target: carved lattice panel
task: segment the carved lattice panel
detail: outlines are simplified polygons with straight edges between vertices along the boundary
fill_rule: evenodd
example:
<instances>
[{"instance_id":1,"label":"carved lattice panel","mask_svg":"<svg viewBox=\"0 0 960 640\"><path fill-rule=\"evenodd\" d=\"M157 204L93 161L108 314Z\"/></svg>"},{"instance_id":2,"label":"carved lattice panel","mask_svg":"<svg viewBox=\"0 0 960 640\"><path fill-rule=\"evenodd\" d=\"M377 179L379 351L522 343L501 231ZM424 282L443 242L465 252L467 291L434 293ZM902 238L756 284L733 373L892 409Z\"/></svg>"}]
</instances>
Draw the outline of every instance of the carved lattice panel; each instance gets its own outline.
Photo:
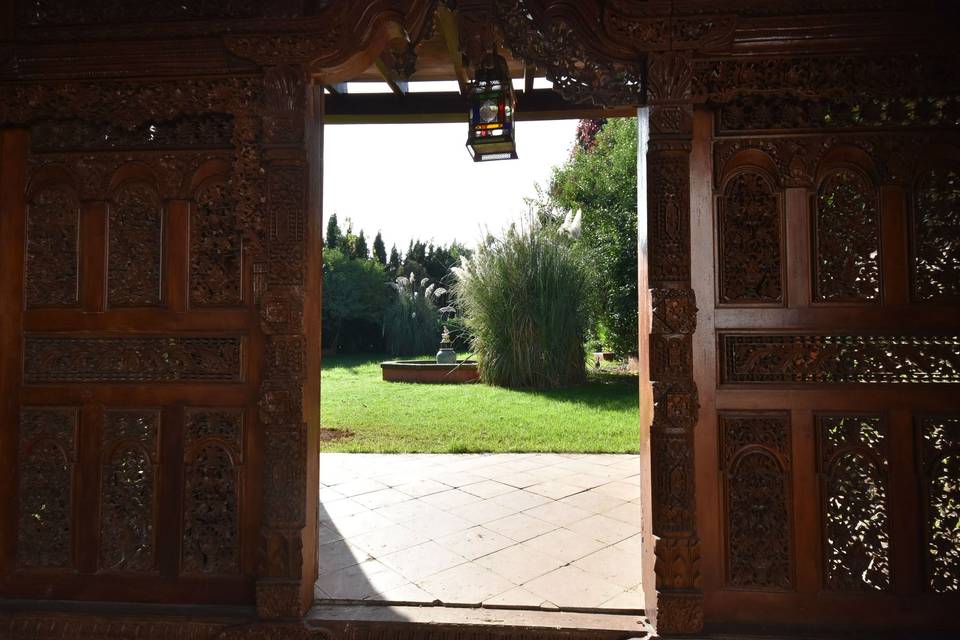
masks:
<instances>
[{"instance_id":1,"label":"carved lattice panel","mask_svg":"<svg viewBox=\"0 0 960 640\"><path fill-rule=\"evenodd\" d=\"M960 169L935 168L922 174L915 185L912 223L913 231L913 295L916 300L932 300L946 298L960 298Z\"/></svg>"},{"instance_id":2,"label":"carved lattice panel","mask_svg":"<svg viewBox=\"0 0 960 640\"><path fill-rule=\"evenodd\" d=\"M66 186L48 186L33 194L28 204L27 215L26 300L28 307L45 306L76 306L79 301L79 201L75 192Z\"/></svg>"},{"instance_id":3,"label":"carved lattice panel","mask_svg":"<svg viewBox=\"0 0 960 640\"><path fill-rule=\"evenodd\" d=\"M960 383L960 336L812 335L755 335L719 334L722 361L721 380L724 384L767 384L892 383L901 384L942 383Z\"/></svg>"},{"instance_id":4,"label":"carved lattice panel","mask_svg":"<svg viewBox=\"0 0 960 640\"><path fill-rule=\"evenodd\" d=\"M101 445L102 459L100 502L100 568L106 571L152 571L156 566L155 528L158 440L161 413L154 409L140 410L109 410L105 414Z\"/></svg>"},{"instance_id":5,"label":"carved lattice panel","mask_svg":"<svg viewBox=\"0 0 960 640\"><path fill-rule=\"evenodd\" d=\"M726 185L718 207L719 250L719 302L727 304L749 304L754 303L775 304L783 302L782 267L782 214L779 200L769 179L757 171L748 170L736 174Z\"/></svg>"},{"instance_id":6,"label":"carved lattice panel","mask_svg":"<svg viewBox=\"0 0 960 640\"><path fill-rule=\"evenodd\" d=\"M155 305L161 303L161 290L163 218L159 195L151 185L138 182L133 182L122 185L114 192L109 206L108 249L108 301L111 306L136 306Z\"/></svg>"},{"instance_id":7,"label":"carved lattice panel","mask_svg":"<svg viewBox=\"0 0 960 640\"><path fill-rule=\"evenodd\" d=\"M191 205L190 228L190 303L194 306L234 306L242 303L242 239L236 214L230 207L230 200L227 196L227 184L221 180L209 180L195 191Z\"/></svg>"},{"instance_id":8,"label":"carved lattice panel","mask_svg":"<svg viewBox=\"0 0 960 640\"><path fill-rule=\"evenodd\" d=\"M873 301L880 298L879 220L877 191L865 175L855 169L841 168L831 172L821 182L817 192L814 219L814 275L815 298L819 301Z\"/></svg>"},{"instance_id":9,"label":"carved lattice panel","mask_svg":"<svg viewBox=\"0 0 960 640\"><path fill-rule=\"evenodd\" d=\"M929 416L919 420L926 500L926 532L927 588L935 593L960 592L960 417Z\"/></svg>"},{"instance_id":10,"label":"carved lattice panel","mask_svg":"<svg viewBox=\"0 0 960 640\"><path fill-rule=\"evenodd\" d=\"M181 570L184 574L234 575L240 573L240 528L239 517L243 420L242 412L238 410L188 409L186 416L184 452L183 537L182 541Z\"/></svg>"},{"instance_id":11,"label":"carved lattice panel","mask_svg":"<svg viewBox=\"0 0 960 640\"><path fill-rule=\"evenodd\" d=\"M78 412L71 408L26 408L21 411L18 454L19 465L18 502L17 565L26 568L70 568L74 565L72 532L73 480L76 451Z\"/></svg>"},{"instance_id":12,"label":"carved lattice panel","mask_svg":"<svg viewBox=\"0 0 960 640\"><path fill-rule=\"evenodd\" d=\"M729 586L748 589L775 590L789 590L793 588L791 478L790 420L786 414L761 413L720 413L721 459L725 490L726 580Z\"/></svg>"},{"instance_id":13,"label":"carved lattice panel","mask_svg":"<svg viewBox=\"0 0 960 640\"><path fill-rule=\"evenodd\" d=\"M818 415L816 420L820 451L820 468L823 484L824 558L826 587L833 590L848 591L885 591L891 587L890 548L887 503L887 473L888 465L886 424L879 415Z\"/></svg>"}]
</instances>

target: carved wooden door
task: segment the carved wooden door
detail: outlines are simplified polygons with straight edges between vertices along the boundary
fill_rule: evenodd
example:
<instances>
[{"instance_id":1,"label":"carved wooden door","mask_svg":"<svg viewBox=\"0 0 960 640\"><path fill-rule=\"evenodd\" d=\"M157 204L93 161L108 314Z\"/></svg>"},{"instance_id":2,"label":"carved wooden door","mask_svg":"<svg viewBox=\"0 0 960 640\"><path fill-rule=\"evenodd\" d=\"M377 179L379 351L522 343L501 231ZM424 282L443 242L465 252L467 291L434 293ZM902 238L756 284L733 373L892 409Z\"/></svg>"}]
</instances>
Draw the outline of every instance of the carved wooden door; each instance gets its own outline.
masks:
<instances>
[{"instance_id":1,"label":"carved wooden door","mask_svg":"<svg viewBox=\"0 0 960 640\"><path fill-rule=\"evenodd\" d=\"M0 591L4 597L234 603L252 603L260 513L260 448L255 425L262 339L253 299L253 267L247 259L230 177L235 123L230 115L204 113L132 126L104 121L44 120L27 130L3 132L2 178L3 436L2 555Z\"/></svg>"},{"instance_id":2,"label":"carved wooden door","mask_svg":"<svg viewBox=\"0 0 960 640\"><path fill-rule=\"evenodd\" d=\"M845 623L945 628L960 594L960 540L956 537L960 448L960 147L956 129L930 129L930 123L945 122L944 101L837 103L747 97L696 115L693 161L693 279L700 311L693 355L702 408L696 437L698 518L703 539L703 583L707 618L718 621L810 625Z\"/></svg>"}]
</instances>

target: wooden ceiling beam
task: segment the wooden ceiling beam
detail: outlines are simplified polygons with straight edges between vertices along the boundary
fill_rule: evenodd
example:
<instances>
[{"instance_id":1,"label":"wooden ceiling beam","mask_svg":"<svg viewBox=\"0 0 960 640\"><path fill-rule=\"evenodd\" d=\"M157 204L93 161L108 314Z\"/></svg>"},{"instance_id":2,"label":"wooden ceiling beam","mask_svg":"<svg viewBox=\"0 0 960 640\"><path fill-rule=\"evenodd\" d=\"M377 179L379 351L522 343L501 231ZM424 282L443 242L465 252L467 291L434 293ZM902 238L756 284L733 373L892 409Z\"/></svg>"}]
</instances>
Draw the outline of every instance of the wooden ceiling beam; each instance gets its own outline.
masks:
<instances>
[{"instance_id":1,"label":"wooden ceiling beam","mask_svg":"<svg viewBox=\"0 0 960 640\"><path fill-rule=\"evenodd\" d=\"M533 91L533 87L536 70L533 66L529 64L524 64L524 93L529 93Z\"/></svg>"},{"instance_id":2,"label":"wooden ceiling beam","mask_svg":"<svg viewBox=\"0 0 960 640\"><path fill-rule=\"evenodd\" d=\"M463 57L460 48L459 30L453 13L447 7L437 7L437 22L446 45L449 57L454 69L455 76L459 85L461 95L466 95L469 82L463 63Z\"/></svg>"},{"instance_id":3,"label":"wooden ceiling beam","mask_svg":"<svg viewBox=\"0 0 960 640\"><path fill-rule=\"evenodd\" d=\"M374 63L378 71L393 93L397 95L406 95L408 90L408 84L406 80L402 79L396 71L387 64L386 64L381 55Z\"/></svg>"}]
</instances>

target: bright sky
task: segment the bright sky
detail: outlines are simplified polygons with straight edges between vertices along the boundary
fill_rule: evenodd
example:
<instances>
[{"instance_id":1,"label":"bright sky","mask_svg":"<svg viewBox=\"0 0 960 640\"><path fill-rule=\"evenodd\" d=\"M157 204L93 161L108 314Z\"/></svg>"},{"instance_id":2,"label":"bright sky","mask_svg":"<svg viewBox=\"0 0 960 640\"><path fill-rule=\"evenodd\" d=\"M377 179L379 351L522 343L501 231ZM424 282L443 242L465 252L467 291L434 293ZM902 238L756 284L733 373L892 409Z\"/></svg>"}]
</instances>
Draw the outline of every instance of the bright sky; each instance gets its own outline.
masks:
<instances>
[{"instance_id":1,"label":"bright sky","mask_svg":"<svg viewBox=\"0 0 960 640\"><path fill-rule=\"evenodd\" d=\"M573 143L577 120L516 122L517 160L474 163L465 147L467 123L347 125L329 125L325 126L324 201L324 229L328 215L335 212L343 229L347 217L352 219L355 233L363 230L370 246L378 230L382 232L387 252L394 243L403 254L412 238L446 244L454 240L473 246L487 228L495 233L526 215L523 197L534 196L536 183L546 186L553 166L565 161Z\"/></svg>"}]
</instances>

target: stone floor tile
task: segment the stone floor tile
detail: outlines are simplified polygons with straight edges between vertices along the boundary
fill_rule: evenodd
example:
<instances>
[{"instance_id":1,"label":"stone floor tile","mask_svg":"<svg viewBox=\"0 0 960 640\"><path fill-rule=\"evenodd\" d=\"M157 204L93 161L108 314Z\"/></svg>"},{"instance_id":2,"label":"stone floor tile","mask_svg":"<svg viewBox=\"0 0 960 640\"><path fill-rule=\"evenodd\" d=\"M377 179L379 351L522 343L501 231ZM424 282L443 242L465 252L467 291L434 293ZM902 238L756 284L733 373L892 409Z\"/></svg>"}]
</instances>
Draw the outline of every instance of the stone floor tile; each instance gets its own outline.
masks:
<instances>
[{"instance_id":1,"label":"stone floor tile","mask_svg":"<svg viewBox=\"0 0 960 640\"><path fill-rule=\"evenodd\" d=\"M600 605L600 608L609 609L625 610L634 612L644 610L645 606L645 600L644 595L640 589L630 591L625 591L618 594L609 600Z\"/></svg>"},{"instance_id":2,"label":"stone floor tile","mask_svg":"<svg viewBox=\"0 0 960 640\"><path fill-rule=\"evenodd\" d=\"M553 500L557 500L582 492L582 488L557 480L553 480L530 486L525 488L525 491L529 492L549 498Z\"/></svg>"},{"instance_id":3,"label":"stone floor tile","mask_svg":"<svg viewBox=\"0 0 960 640\"><path fill-rule=\"evenodd\" d=\"M513 588L482 601L484 606L506 606L535 608L543 606L553 608L552 603L546 602L542 597L532 593L521 587L513 587Z\"/></svg>"},{"instance_id":4,"label":"stone floor tile","mask_svg":"<svg viewBox=\"0 0 960 640\"><path fill-rule=\"evenodd\" d=\"M513 583L498 574L472 563L466 563L435 574L418 583L419 586L444 603L466 604L477 605L481 604L485 599L514 587Z\"/></svg>"},{"instance_id":5,"label":"stone floor tile","mask_svg":"<svg viewBox=\"0 0 960 640\"><path fill-rule=\"evenodd\" d=\"M336 517L326 526L336 529L343 537L348 539L353 536L359 535L375 529L389 526L395 523L382 516L366 509L365 511L351 515L347 517Z\"/></svg>"},{"instance_id":6,"label":"stone floor tile","mask_svg":"<svg viewBox=\"0 0 960 640\"><path fill-rule=\"evenodd\" d=\"M321 522L328 522L338 518L347 517L368 510L364 506L349 498L345 498L328 503L321 502L319 506L319 518Z\"/></svg>"},{"instance_id":7,"label":"stone floor tile","mask_svg":"<svg viewBox=\"0 0 960 640\"><path fill-rule=\"evenodd\" d=\"M427 476L428 479L436 480L451 487L456 488L483 481L487 479L486 477L467 472L452 472L442 469Z\"/></svg>"},{"instance_id":8,"label":"stone floor tile","mask_svg":"<svg viewBox=\"0 0 960 640\"><path fill-rule=\"evenodd\" d=\"M632 501L639 500L642 493L642 489L640 485L636 483L625 482L621 480L617 480L597 487L596 491L616 497L626 501Z\"/></svg>"},{"instance_id":9,"label":"stone floor tile","mask_svg":"<svg viewBox=\"0 0 960 640\"><path fill-rule=\"evenodd\" d=\"M324 544L342 539L344 537L334 528L328 528L325 524L320 524L318 528L318 544Z\"/></svg>"},{"instance_id":10,"label":"stone floor tile","mask_svg":"<svg viewBox=\"0 0 960 640\"><path fill-rule=\"evenodd\" d=\"M642 507L638 502L628 502L603 512L603 515L629 523L640 522Z\"/></svg>"},{"instance_id":11,"label":"stone floor tile","mask_svg":"<svg viewBox=\"0 0 960 640\"><path fill-rule=\"evenodd\" d=\"M427 519L445 512L433 506L416 499L412 499L407 501L397 503L376 509L375 512L390 520L394 523L398 523L415 519Z\"/></svg>"},{"instance_id":12,"label":"stone floor tile","mask_svg":"<svg viewBox=\"0 0 960 640\"><path fill-rule=\"evenodd\" d=\"M558 501L554 501L525 511L526 514L554 524L560 526L565 526L591 516L591 512Z\"/></svg>"},{"instance_id":13,"label":"stone floor tile","mask_svg":"<svg viewBox=\"0 0 960 640\"><path fill-rule=\"evenodd\" d=\"M409 581L418 583L429 576L466 562L464 558L444 548L433 540L425 543L379 558L380 561L395 571L406 577Z\"/></svg>"},{"instance_id":14,"label":"stone floor tile","mask_svg":"<svg viewBox=\"0 0 960 640\"><path fill-rule=\"evenodd\" d=\"M459 490L483 499L487 499L510 492L516 489L513 487L494 480L488 480L468 485L462 486Z\"/></svg>"},{"instance_id":15,"label":"stone floor tile","mask_svg":"<svg viewBox=\"0 0 960 640\"><path fill-rule=\"evenodd\" d=\"M567 470L561 465L553 465L530 470L526 472L529 476L536 478L540 482L555 480L573 475L573 471Z\"/></svg>"},{"instance_id":16,"label":"stone floor tile","mask_svg":"<svg viewBox=\"0 0 960 640\"><path fill-rule=\"evenodd\" d=\"M407 582L405 578L376 560L371 559L355 565L346 567L331 573L322 574L316 583L331 599L365 599L371 596L401 585Z\"/></svg>"},{"instance_id":17,"label":"stone floor tile","mask_svg":"<svg viewBox=\"0 0 960 640\"><path fill-rule=\"evenodd\" d=\"M421 479L399 485L392 487L414 498L417 498L436 493L449 490L451 487L443 483L433 479Z\"/></svg>"},{"instance_id":18,"label":"stone floor tile","mask_svg":"<svg viewBox=\"0 0 960 640\"><path fill-rule=\"evenodd\" d=\"M523 542L544 534L557 528L554 524L520 513L485 523L486 528L519 542Z\"/></svg>"},{"instance_id":19,"label":"stone floor tile","mask_svg":"<svg viewBox=\"0 0 960 640\"><path fill-rule=\"evenodd\" d=\"M638 533L612 546L637 556L642 556L643 550L643 538L642 534Z\"/></svg>"},{"instance_id":20,"label":"stone floor tile","mask_svg":"<svg viewBox=\"0 0 960 640\"><path fill-rule=\"evenodd\" d=\"M347 497L351 497L388 488L384 483L368 478L359 478L335 485L334 486L337 492Z\"/></svg>"},{"instance_id":21,"label":"stone floor tile","mask_svg":"<svg viewBox=\"0 0 960 640\"><path fill-rule=\"evenodd\" d=\"M522 586L527 590L548 600L560 607L598 607L621 592L622 588L615 584L592 575L574 566L565 566L527 582Z\"/></svg>"},{"instance_id":22,"label":"stone floor tile","mask_svg":"<svg viewBox=\"0 0 960 640\"><path fill-rule=\"evenodd\" d=\"M473 523L465 519L446 512L439 511L427 517L420 517L400 523L408 528L425 535L431 539L435 539L450 534L468 529L473 526Z\"/></svg>"},{"instance_id":23,"label":"stone floor tile","mask_svg":"<svg viewBox=\"0 0 960 640\"><path fill-rule=\"evenodd\" d=\"M349 542L352 546L362 549L375 558L386 555L421 544L428 541L429 537L423 533L414 531L401 525L394 525L375 529L364 534L350 537Z\"/></svg>"},{"instance_id":24,"label":"stone floor tile","mask_svg":"<svg viewBox=\"0 0 960 640\"><path fill-rule=\"evenodd\" d=\"M555 558L538 551L516 545L477 559L473 563L484 567L504 577L517 585L521 585L539 576L550 572L560 567L563 563Z\"/></svg>"},{"instance_id":25,"label":"stone floor tile","mask_svg":"<svg viewBox=\"0 0 960 640\"><path fill-rule=\"evenodd\" d=\"M320 545L318 548L318 562L320 575L325 575L359 563L363 561L367 558L366 553L352 547L344 540L339 540Z\"/></svg>"},{"instance_id":26,"label":"stone floor tile","mask_svg":"<svg viewBox=\"0 0 960 640\"><path fill-rule=\"evenodd\" d=\"M639 517L634 523L629 523L602 515L598 514L563 526L575 532L592 537L609 544L615 544L637 533L640 527Z\"/></svg>"},{"instance_id":27,"label":"stone floor tile","mask_svg":"<svg viewBox=\"0 0 960 640\"><path fill-rule=\"evenodd\" d=\"M397 602L424 603L432 603L436 598L413 583L411 582L390 589L386 589L377 595L370 596L367 600L374 601Z\"/></svg>"},{"instance_id":28,"label":"stone floor tile","mask_svg":"<svg viewBox=\"0 0 960 640\"><path fill-rule=\"evenodd\" d=\"M566 529L560 528L536 537L523 543L522 546L554 557L565 563L569 563L589 555L609 545L593 538Z\"/></svg>"},{"instance_id":29,"label":"stone floor tile","mask_svg":"<svg viewBox=\"0 0 960 640\"><path fill-rule=\"evenodd\" d=\"M609 495L599 493L595 490L590 490L560 499L562 502L575 506L594 513L603 513L609 510L620 506L626 504L624 501Z\"/></svg>"},{"instance_id":30,"label":"stone floor tile","mask_svg":"<svg viewBox=\"0 0 960 640\"><path fill-rule=\"evenodd\" d=\"M639 586L642 578L641 561L640 557L613 547L608 547L576 560L573 565L589 573L597 575L622 587L628 589Z\"/></svg>"},{"instance_id":31,"label":"stone floor tile","mask_svg":"<svg viewBox=\"0 0 960 640\"><path fill-rule=\"evenodd\" d=\"M375 509L393 504L410 500L410 496L395 489L388 488L381 490L354 496L353 500L369 509Z\"/></svg>"},{"instance_id":32,"label":"stone floor tile","mask_svg":"<svg viewBox=\"0 0 960 640\"><path fill-rule=\"evenodd\" d=\"M459 489L452 489L447 491L431 494L418 499L422 502L443 510L448 510L478 502L482 499L474 495L465 492Z\"/></svg>"},{"instance_id":33,"label":"stone floor tile","mask_svg":"<svg viewBox=\"0 0 960 640\"><path fill-rule=\"evenodd\" d=\"M481 526L477 526L472 528L435 539L440 545L469 560L473 560L479 557L492 553L517 543L513 540Z\"/></svg>"},{"instance_id":34,"label":"stone floor tile","mask_svg":"<svg viewBox=\"0 0 960 640\"><path fill-rule=\"evenodd\" d=\"M322 504L324 502L328 504L344 498L346 497L329 486L321 485L319 492L319 498Z\"/></svg>"},{"instance_id":35,"label":"stone floor tile","mask_svg":"<svg viewBox=\"0 0 960 640\"><path fill-rule=\"evenodd\" d=\"M572 485L584 489L594 489L610 482L609 478L599 476L590 474L580 474L578 473L556 479L560 482Z\"/></svg>"},{"instance_id":36,"label":"stone floor tile","mask_svg":"<svg viewBox=\"0 0 960 640\"><path fill-rule=\"evenodd\" d=\"M524 471L518 471L505 474L498 476L494 479L499 482L517 489L522 489L544 481L544 480Z\"/></svg>"},{"instance_id":37,"label":"stone floor tile","mask_svg":"<svg viewBox=\"0 0 960 640\"><path fill-rule=\"evenodd\" d=\"M543 496L531 493L524 490L518 490L513 492L500 495L490 499L492 502L515 511L521 511L545 504L551 500Z\"/></svg>"},{"instance_id":38,"label":"stone floor tile","mask_svg":"<svg viewBox=\"0 0 960 640\"><path fill-rule=\"evenodd\" d=\"M467 505L450 510L449 513L465 519L475 524L482 524L511 515L517 511L496 503L492 500L485 500L480 502Z\"/></svg>"}]
</instances>

